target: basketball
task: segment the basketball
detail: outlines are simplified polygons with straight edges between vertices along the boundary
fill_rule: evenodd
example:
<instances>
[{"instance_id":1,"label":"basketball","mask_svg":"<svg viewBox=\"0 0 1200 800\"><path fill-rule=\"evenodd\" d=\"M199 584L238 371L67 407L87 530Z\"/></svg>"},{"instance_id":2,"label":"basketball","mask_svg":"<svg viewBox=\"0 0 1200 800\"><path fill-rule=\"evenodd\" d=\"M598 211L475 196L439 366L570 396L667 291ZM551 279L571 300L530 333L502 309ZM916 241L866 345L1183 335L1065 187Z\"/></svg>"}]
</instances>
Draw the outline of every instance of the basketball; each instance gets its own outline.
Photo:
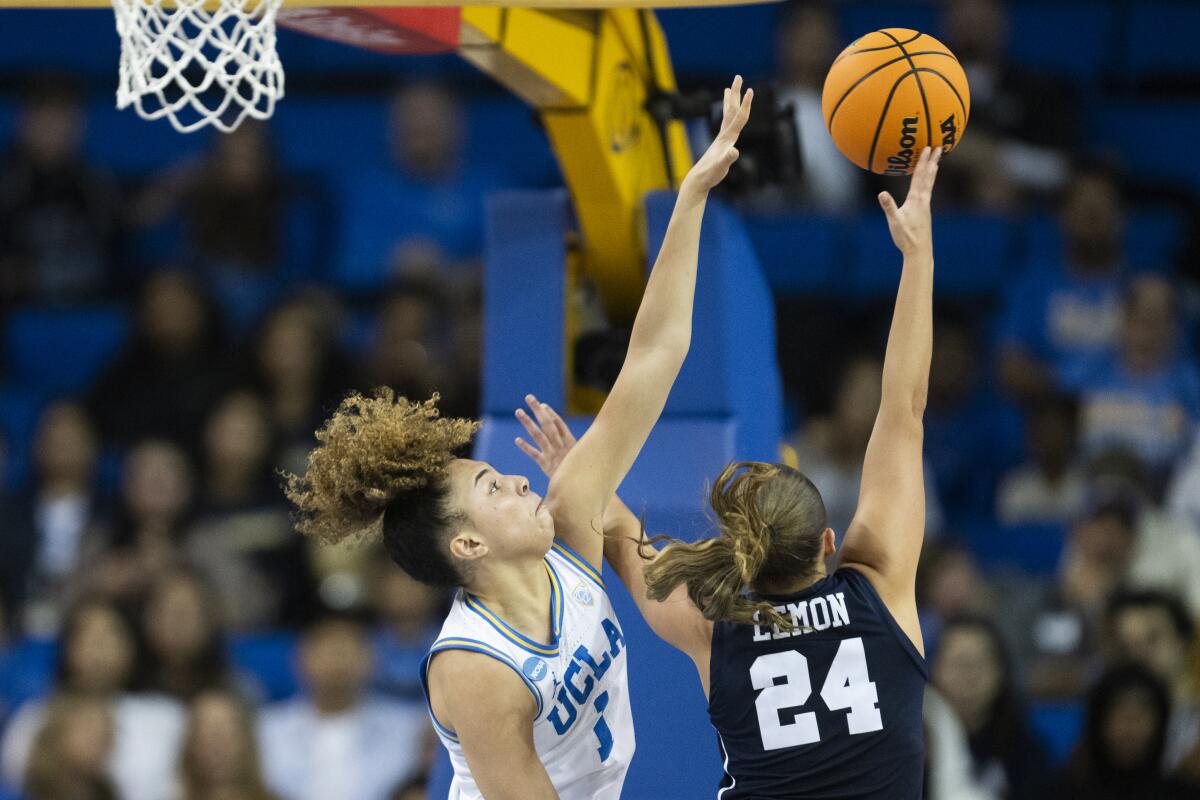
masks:
<instances>
[{"instance_id":1,"label":"basketball","mask_svg":"<svg viewBox=\"0 0 1200 800\"><path fill-rule=\"evenodd\" d=\"M910 175L923 148L942 146L947 154L960 143L970 115L970 98L967 77L957 59L946 46L931 36L910 29L888 28L867 34L850 44L834 61L823 87L822 104L825 123L839 151L861 168L884 175Z\"/></svg>"}]
</instances>

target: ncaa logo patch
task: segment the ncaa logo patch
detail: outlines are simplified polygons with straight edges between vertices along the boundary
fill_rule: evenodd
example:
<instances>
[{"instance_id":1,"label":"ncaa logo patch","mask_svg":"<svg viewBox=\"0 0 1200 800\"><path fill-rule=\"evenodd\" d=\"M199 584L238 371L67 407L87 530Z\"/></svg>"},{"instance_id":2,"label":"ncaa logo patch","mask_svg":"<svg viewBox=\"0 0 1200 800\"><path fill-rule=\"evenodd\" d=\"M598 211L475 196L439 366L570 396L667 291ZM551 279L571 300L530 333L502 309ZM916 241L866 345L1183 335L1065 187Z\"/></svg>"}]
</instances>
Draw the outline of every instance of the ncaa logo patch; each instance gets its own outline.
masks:
<instances>
[{"instance_id":1,"label":"ncaa logo patch","mask_svg":"<svg viewBox=\"0 0 1200 800\"><path fill-rule=\"evenodd\" d=\"M549 672L547 663L543 659L533 656L525 661L522 668L524 675L534 682L537 682L544 678Z\"/></svg>"},{"instance_id":2,"label":"ncaa logo patch","mask_svg":"<svg viewBox=\"0 0 1200 800\"><path fill-rule=\"evenodd\" d=\"M572 597L580 603L586 606L592 606L594 602L594 598L588 587L581 582L572 592Z\"/></svg>"}]
</instances>

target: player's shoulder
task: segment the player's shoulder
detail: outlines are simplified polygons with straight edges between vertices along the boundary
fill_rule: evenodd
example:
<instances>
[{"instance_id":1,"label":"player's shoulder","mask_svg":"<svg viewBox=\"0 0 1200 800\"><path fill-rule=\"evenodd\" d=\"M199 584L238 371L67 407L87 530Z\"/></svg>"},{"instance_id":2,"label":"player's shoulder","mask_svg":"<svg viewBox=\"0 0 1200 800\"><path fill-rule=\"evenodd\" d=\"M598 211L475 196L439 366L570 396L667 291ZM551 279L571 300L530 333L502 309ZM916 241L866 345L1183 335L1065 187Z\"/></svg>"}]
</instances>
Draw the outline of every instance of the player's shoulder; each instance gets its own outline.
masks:
<instances>
[{"instance_id":1,"label":"player's shoulder","mask_svg":"<svg viewBox=\"0 0 1200 800\"><path fill-rule=\"evenodd\" d=\"M585 600L595 589L604 594L605 588L602 572L560 539L555 539L546 557L547 562L551 567L554 577L562 583L563 589L571 595L579 595L578 599Z\"/></svg>"}]
</instances>

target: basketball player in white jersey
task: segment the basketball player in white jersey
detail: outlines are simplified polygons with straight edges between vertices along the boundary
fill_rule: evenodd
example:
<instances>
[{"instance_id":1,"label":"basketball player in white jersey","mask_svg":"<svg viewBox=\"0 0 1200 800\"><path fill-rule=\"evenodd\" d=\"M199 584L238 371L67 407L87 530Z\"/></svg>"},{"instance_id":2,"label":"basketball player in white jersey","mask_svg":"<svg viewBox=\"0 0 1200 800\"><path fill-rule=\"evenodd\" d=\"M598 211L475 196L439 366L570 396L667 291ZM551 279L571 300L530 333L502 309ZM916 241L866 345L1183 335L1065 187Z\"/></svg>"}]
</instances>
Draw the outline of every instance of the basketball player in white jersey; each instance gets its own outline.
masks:
<instances>
[{"instance_id":1,"label":"basketball player in white jersey","mask_svg":"<svg viewBox=\"0 0 1200 800\"><path fill-rule=\"evenodd\" d=\"M602 582L604 510L660 415L689 347L701 222L708 192L723 179L738 154L734 145L749 116L753 91L743 93L740 77L726 90L722 131L681 183L674 212L636 317L625 363L594 424L556 469L544 501L531 491L525 477L499 474L487 464L459 457L479 423L438 417L435 401L413 403L386 390L346 398L318 434L320 444L310 455L305 476L290 476L287 493L300 511L299 529L328 543L379 533L391 558L417 580L460 589L422 670L432 719L454 767L451 800L550 800L617 800L635 747L627 686L625 640Z\"/></svg>"}]
</instances>

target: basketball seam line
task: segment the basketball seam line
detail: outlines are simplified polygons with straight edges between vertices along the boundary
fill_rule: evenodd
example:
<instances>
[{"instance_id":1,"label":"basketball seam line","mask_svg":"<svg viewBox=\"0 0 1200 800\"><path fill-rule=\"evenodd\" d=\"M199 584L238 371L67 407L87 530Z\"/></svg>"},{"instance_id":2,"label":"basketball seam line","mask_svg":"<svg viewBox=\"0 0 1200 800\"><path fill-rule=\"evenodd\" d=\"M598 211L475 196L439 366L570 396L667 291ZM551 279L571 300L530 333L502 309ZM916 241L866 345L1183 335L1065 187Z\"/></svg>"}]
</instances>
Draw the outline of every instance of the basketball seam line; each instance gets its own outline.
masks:
<instances>
[{"instance_id":1,"label":"basketball seam line","mask_svg":"<svg viewBox=\"0 0 1200 800\"><path fill-rule=\"evenodd\" d=\"M892 48L898 46L895 44L889 45L862 49L840 54L832 64L836 64L846 57L863 53L875 52ZM913 42L920 38L923 34L920 32L916 32L916 35L910 39L905 41L903 44L908 44ZM898 42L895 37L888 36Z\"/></svg>"},{"instance_id":2,"label":"basketball seam line","mask_svg":"<svg viewBox=\"0 0 1200 800\"><path fill-rule=\"evenodd\" d=\"M932 122L926 95L924 91L923 84L917 71L917 66L902 43L885 29L880 32L894 40L901 51L908 60L913 75L917 83L925 114L927 131L927 147L933 147Z\"/></svg>"},{"instance_id":3,"label":"basketball seam line","mask_svg":"<svg viewBox=\"0 0 1200 800\"><path fill-rule=\"evenodd\" d=\"M905 60L905 56L901 55L872 69L861 77L851 86L846 90L835 106L827 122L827 129L832 133L832 125L837 112L853 90L857 88L866 80L880 71L901 61ZM950 53L943 51L921 51L910 54L914 56L935 55L954 57Z\"/></svg>"},{"instance_id":4,"label":"basketball seam line","mask_svg":"<svg viewBox=\"0 0 1200 800\"><path fill-rule=\"evenodd\" d=\"M961 95L958 90L950 80L944 75L931 67L919 67L914 71L923 72L928 72L936 76L945 82L955 95L960 105L964 118L962 126L964 129L969 121L969 114Z\"/></svg>"},{"instance_id":5,"label":"basketball seam line","mask_svg":"<svg viewBox=\"0 0 1200 800\"><path fill-rule=\"evenodd\" d=\"M907 71L895 82L886 100L878 122L877 129L870 149L867 170L873 172L873 161L879 137L891 103L897 90L899 85L907 78L913 75L912 71Z\"/></svg>"}]
</instances>

